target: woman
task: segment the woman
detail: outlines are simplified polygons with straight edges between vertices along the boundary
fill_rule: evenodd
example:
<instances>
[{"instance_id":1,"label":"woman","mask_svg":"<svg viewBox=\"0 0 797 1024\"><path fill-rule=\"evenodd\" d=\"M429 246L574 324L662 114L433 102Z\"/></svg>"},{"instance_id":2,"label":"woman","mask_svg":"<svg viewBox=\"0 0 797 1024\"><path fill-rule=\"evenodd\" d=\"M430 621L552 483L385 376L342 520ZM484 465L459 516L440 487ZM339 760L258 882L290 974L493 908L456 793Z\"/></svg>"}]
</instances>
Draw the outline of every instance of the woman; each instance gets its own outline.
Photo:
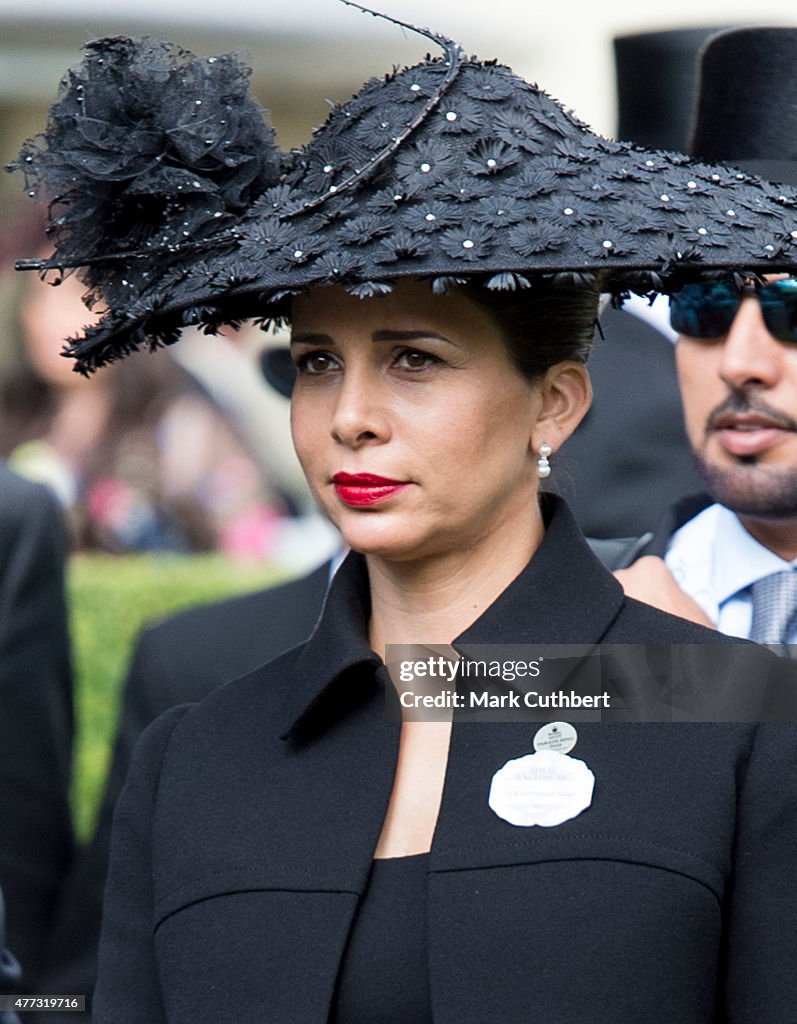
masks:
<instances>
[{"instance_id":1,"label":"woman","mask_svg":"<svg viewBox=\"0 0 797 1024\"><path fill-rule=\"evenodd\" d=\"M117 816L95 1008L97 1021L494 1022L565 1019L591 1023L786 1020L793 1014L796 895L791 878L797 832L794 728L747 725L567 724L564 746L520 720L499 725L385 720L385 696L392 687L382 658L390 644L452 645L460 654L482 644L709 644L720 681L690 676L706 690L765 686L779 662L749 644L725 648L719 636L630 600L593 557L562 502L538 499L538 482L590 403L585 361L600 291L671 289L695 270L794 270L789 210L774 189L725 170L597 139L549 99L499 66L467 60L455 45L440 40L446 55L365 86L296 156L278 160L262 135L249 152L234 132L190 177L198 183L181 210L197 241L180 243L175 210L160 206L148 236L130 232L130 202L139 202L144 186L105 183L102 240L80 230L101 189L68 192L76 164L68 133L82 129L77 96L98 119L104 89L118 124L117 104L151 76L153 110L166 94L182 112L185 82L210 106L206 66L127 43L98 44L52 117L49 155L27 150L36 168L56 167L49 188L65 186L73 222L49 266L84 265L88 284L107 298L110 312L73 350L85 372L152 338L169 342L184 322L214 325L249 315L290 319L296 375L292 420L296 447L317 500L353 550L337 573L309 642L195 705L173 709L143 737ZM158 165L135 170L162 179L189 115L160 144ZM564 782L545 808L546 771ZM226 103L235 68L222 58ZM728 227L729 209L748 227ZM223 159L237 170L228 188Z\"/></svg>"}]
</instances>

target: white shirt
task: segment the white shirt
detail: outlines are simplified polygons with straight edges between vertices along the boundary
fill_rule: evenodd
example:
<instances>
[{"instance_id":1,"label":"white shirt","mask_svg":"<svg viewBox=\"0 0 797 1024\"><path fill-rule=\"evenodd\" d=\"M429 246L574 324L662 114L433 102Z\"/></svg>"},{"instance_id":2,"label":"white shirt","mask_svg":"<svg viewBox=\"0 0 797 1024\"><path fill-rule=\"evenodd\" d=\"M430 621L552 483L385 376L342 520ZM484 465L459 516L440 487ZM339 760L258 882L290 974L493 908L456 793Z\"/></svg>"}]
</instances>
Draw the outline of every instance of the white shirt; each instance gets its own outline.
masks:
<instances>
[{"instance_id":1,"label":"white shirt","mask_svg":"<svg viewBox=\"0 0 797 1024\"><path fill-rule=\"evenodd\" d=\"M752 621L752 597L749 588L758 580L773 573L797 567L797 559L788 563L755 540L743 526L735 514L722 505L714 504L705 509L673 534L664 559L679 586L699 605L721 632L733 636L749 638ZM797 643L797 622L787 640L790 644Z\"/></svg>"}]
</instances>

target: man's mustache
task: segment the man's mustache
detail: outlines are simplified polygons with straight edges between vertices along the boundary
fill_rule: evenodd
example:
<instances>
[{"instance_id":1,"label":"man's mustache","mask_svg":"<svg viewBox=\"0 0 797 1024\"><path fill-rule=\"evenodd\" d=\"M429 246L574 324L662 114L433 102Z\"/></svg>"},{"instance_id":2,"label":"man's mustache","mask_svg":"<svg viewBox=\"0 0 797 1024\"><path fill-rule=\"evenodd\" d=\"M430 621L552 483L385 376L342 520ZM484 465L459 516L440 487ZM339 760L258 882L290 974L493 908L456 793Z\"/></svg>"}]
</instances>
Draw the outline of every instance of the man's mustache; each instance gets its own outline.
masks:
<instances>
[{"instance_id":1,"label":"man's mustache","mask_svg":"<svg viewBox=\"0 0 797 1024\"><path fill-rule=\"evenodd\" d=\"M717 429L717 425L721 417L730 414L758 414L772 421L777 426L783 429L797 432L797 420L785 413L772 407L762 400L751 396L745 393L732 393L724 401L714 408L707 418L706 429L708 431Z\"/></svg>"}]
</instances>

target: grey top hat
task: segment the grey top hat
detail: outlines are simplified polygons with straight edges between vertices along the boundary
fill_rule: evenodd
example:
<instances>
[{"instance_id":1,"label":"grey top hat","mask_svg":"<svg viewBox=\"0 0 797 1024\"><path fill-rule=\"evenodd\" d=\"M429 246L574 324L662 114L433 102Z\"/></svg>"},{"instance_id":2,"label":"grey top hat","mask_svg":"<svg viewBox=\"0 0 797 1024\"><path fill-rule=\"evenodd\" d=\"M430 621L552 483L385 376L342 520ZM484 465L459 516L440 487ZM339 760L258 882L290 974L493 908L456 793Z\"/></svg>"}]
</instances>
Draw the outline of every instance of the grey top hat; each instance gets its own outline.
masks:
<instances>
[{"instance_id":1,"label":"grey top hat","mask_svg":"<svg viewBox=\"0 0 797 1024\"><path fill-rule=\"evenodd\" d=\"M797 27L761 27L731 29L711 37L700 54L695 115L688 150L699 159L728 161L748 171L778 181L797 185Z\"/></svg>"},{"instance_id":2,"label":"grey top hat","mask_svg":"<svg viewBox=\"0 0 797 1024\"><path fill-rule=\"evenodd\" d=\"M43 136L26 143L16 163L32 196L50 201L56 252L50 260L20 261L21 269L77 268L109 312L68 349L85 373L142 345L171 344L185 325L203 325L206 330L247 317L280 318L292 294L337 282L359 297L383 294L401 277L426 278L436 293L469 277L492 289L532 288L537 280L576 282L597 275L613 296L676 290L687 276L707 270L749 273L797 269L797 196L736 170L694 161L679 153L652 151L597 136L546 94L496 62L467 57L459 46L427 29L414 29L439 44L443 54L368 83L347 103L335 109L304 150L282 155L246 87L249 71L229 56L202 61L164 42L113 38L91 43L83 64L67 75Z\"/></svg>"}]
</instances>

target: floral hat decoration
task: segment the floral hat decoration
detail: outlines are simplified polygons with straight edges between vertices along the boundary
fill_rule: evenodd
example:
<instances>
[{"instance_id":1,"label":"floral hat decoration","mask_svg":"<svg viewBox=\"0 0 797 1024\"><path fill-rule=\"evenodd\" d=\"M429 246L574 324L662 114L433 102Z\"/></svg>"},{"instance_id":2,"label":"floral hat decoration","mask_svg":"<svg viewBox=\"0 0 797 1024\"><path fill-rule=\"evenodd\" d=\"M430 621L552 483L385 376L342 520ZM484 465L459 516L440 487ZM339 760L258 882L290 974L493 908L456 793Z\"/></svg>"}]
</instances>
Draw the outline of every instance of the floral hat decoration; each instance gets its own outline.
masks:
<instances>
[{"instance_id":1,"label":"floral hat decoration","mask_svg":"<svg viewBox=\"0 0 797 1024\"><path fill-rule=\"evenodd\" d=\"M432 40L443 53L365 84L349 102L335 108L304 149L282 154L262 108L249 93L249 70L232 55L200 59L170 44L149 39L106 38L88 44L84 61L64 78L44 134L25 143L12 168L22 172L30 197L49 203L55 252L50 259L18 261L17 268L64 272L77 268L88 289L87 304L106 309L103 318L65 348L84 374L139 347L173 343L186 325L214 329L252 316L267 324L286 315L291 294L336 282L361 298L387 293L398 277L427 278L434 293L475 275L489 289L523 289L540 280L572 283L600 273L603 288L619 303L627 294L675 291L690 275L707 271L750 275L797 270L797 195L742 171L599 137L548 95L496 62L477 60L445 37L387 18Z\"/></svg>"}]
</instances>

